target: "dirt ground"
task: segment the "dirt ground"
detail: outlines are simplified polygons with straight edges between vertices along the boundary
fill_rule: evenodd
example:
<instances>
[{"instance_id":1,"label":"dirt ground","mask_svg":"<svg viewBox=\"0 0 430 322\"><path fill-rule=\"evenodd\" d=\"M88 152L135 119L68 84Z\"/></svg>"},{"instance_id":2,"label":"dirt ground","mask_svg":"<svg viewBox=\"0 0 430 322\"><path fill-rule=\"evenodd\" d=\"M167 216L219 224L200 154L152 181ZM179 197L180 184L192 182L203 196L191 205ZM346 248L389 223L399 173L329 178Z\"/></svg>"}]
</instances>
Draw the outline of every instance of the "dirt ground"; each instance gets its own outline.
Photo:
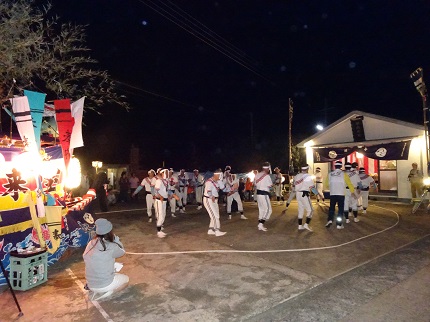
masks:
<instances>
[{"instance_id":1,"label":"dirt ground","mask_svg":"<svg viewBox=\"0 0 430 322\"><path fill-rule=\"evenodd\" d=\"M166 239L157 238L155 223L148 223L144 201L112 207L108 213L97 213L96 218L104 217L113 222L115 232L121 239L128 253L118 261L124 264L122 272L130 277L129 287L109 300L97 302L89 301L82 286L85 282L82 249L74 249L58 263L48 268L48 282L25 292L15 292L25 315L18 318L18 311L8 290L4 289L0 296L0 321L254 321L409 321L415 313L414 321L430 321L430 312L421 304L430 301L430 293L419 289L430 277L428 273L430 266L430 216L420 209L414 216L410 214L411 205L373 201L366 215L360 215L360 222L347 224L345 229L325 228L328 207L314 204L315 211L311 226L314 231L297 231L297 205L294 201L286 213L281 213L285 208L273 202L273 213L266 225L268 232L257 231L258 209L254 202L245 203L245 214L249 220L241 220L238 213L229 221L225 211L221 209L221 228L228 233L221 237L207 235L209 217L204 209L198 211L195 206L188 206L186 214L179 214L173 219L168 212L165 224ZM407 308L416 306L419 311L411 312L399 305L392 307L393 299L403 294L409 300ZM422 294L418 297L406 296L412 286ZM389 302L392 306L388 312L382 310ZM365 320L359 318L373 311Z\"/></svg>"}]
</instances>

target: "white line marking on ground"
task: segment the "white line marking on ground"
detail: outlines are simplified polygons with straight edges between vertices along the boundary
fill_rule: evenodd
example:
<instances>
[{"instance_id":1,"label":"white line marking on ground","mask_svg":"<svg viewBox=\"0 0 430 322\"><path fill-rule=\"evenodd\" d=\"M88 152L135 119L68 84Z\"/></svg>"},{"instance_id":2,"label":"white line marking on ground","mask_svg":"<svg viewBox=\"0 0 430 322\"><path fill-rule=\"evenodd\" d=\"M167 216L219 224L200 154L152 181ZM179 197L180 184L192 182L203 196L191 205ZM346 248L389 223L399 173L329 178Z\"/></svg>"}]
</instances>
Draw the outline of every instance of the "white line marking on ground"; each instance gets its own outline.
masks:
<instances>
[{"instance_id":1,"label":"white line marking on ground","mask_svg":"<svg viewBox=\"0 0 430 322\"><path fill-rule=\"evenodd\" d=\"M98 215L105 214L113 213L130 212L144 210L148 209L146 208L140 208L136 209L129 209L119 210L104 212L100 212L94 213Z\"/></svg>"},{"instance_id":2,"label":"white line marking on ground","mask_svg":"<svg viewBox=\"0 0 430 322\"><path fill-rule=\"evenodd\" d=\"M91 302L98 310L105 319L106 321L110 322L114 322L110 317L106 311L100 306L99 302L94 300L90 300ZM76 276L70 268L68 268L66 269L68 273L78 286L85 295L86 295L83 284Z\"/></svg>"},{"instance_id":3,"label":"white line marking on ground","mask_svg":"<svg viewBox=\"0 0 430 322\"><path fill-rule=\"evenodd\" d=\"M266 250L209 250L182 251L164 252L147 252L143 253L133 252L126 252L126 254L133 255L170 255L187 254L210 253L277 253L296 252L300 252L321 250L325 250L337 248L342 247L373 236L380 234L389 230L393 228L399 224L400 219L400 215L395 211L387 208L381 207L374 205L374 207L384 209L392 212L396 214L397 220L395 224L389 227L377 232L355 239L341 244L329 246L309 248L293 249Z\"/></svg>"}]
</instances>

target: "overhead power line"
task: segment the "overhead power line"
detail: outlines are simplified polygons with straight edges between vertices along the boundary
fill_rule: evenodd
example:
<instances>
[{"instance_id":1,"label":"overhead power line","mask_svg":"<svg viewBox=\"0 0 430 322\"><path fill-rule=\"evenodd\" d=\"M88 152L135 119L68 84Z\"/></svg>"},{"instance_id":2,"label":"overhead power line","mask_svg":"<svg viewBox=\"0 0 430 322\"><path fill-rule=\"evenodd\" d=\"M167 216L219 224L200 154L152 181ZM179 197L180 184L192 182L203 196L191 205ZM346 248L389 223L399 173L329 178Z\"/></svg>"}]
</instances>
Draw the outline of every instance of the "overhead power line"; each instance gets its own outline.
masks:
<instances>
[{"instance_id":1,"label":"overhead power line","mask_svg":"<svg viewBox=\"0 0 430 322\"><path fill-rule=\"evenodd\" d=\"M207 31L203 32L201 27L195 28L196 24L194 23L190 24L185 21L191 21L182 14L160 1L160 3L167 7L164 8L152 0L139 0L139 1L170 21L200 40L237 63L246 69L270 83L274 85L272 81L261 72L257 70L242 58L245 55L239 55L233 51L229 50L224 44L220 44L218 40L209 33ZM210 31L212 31L201 23L198 23ZM196 21L198 19L192 18ZM224 42L228 42L225 39Z\"/></svg>"}]
</instances>

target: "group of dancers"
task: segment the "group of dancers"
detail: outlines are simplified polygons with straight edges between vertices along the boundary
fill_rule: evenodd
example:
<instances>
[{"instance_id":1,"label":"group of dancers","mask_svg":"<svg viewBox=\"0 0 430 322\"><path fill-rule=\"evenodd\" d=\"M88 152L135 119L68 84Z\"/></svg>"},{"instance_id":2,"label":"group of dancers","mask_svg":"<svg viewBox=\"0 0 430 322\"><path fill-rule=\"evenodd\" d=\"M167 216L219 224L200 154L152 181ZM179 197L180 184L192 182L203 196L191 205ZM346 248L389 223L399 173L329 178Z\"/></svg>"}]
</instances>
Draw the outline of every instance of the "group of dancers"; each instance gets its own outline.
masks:
<instances>
[{"instance_id":1,"label":"group of dancers","mask_svg":"<svg viewBox=\"0 0 430 322\"><path fill-rule=\"evenodd\" d=\"M154 208L157 225L157 237L162 238L166 237L163 226L166 217L167 203L169 203L172 217L176 217L177 204L181 213L186 212L188 186L192 184L194 188L198 211L204 206L210 218L208 235L223 236L226 232L221 231L219 207L220 194L226 194L226 205L228 218L232 219L232 205L235 200L237 204L237 209L241 219L246 220L239 192L239 177L231 172L231 167L227 166L224 171L217 169L204 175L200 174L199 170L195 169L191 178L187 177L184 168L177 173L170 169L160 168L156 171L152 169L148 171L148 177L144 178L132 195L136 195L145 188L147 211L149 222L152 222L152 208ZM352 212L354 218L354 222L358 222L358 209L360 204L365 214L368 204L368 196L369 188L374 182L372 178L365 173L364 168L357 169L357 164L345 163L345 172L342 168L342 162L336 162L334 170L329 173L330 203L328 219L326 227L330 227L333 222L336 203L338 206L337 229L343 228L343 216L346 223L350 222L349 216ZM312 231L310 224L313 213L311 201L311 193L315 194L317 201L325 201L323 191L323 176L319 167L313 175L309 174L309 165L303 165L300 172L292 179L290 195L286 203L287 210L291 200L295 197L298 203L298 229ZM260 171L256 171L254 179L254 199L257 203L259 215L257 229L263 232L267 231L265 224L272 214L271 197L271 191L275 192L278 204L282 203L282 175L279 168L275 168L273 180L271 174L271 166L269 162L264 162ZM303 220L306 212L305 223Z\"/></svg>"}]
</instances>

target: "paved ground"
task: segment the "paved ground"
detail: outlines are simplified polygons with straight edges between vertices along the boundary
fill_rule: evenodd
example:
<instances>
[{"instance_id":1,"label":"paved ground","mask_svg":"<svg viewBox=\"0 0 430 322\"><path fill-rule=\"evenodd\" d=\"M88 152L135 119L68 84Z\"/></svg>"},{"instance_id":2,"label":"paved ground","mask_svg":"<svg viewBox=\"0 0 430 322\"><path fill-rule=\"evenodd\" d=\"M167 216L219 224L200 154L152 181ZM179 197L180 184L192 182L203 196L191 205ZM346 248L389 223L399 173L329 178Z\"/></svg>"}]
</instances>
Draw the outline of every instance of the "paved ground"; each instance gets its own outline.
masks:
<instances>
[{"instance_id":1,"label":"paved ground","mask_svg":"<svg viewBox=\"0 0 430 322\"><path fill-rule=\"evenodd\" d=\"M168 235L165 239L158 239L155 234L155 223L148 223L143 210L131 210L145 207L143 203L116 206L111 213L101 215L112 221L128 252L141 254L128 254L119 260L124 263L123 273L130 276L130 286L114 298L101 302L87 301L81 285L85 283L82 250L73 251L59 263L49 268L49 282L32 290L16 293L25 315L19 319L10 293L6 291L0 294L0 321L237 321L430 321L429 299L430 263L430 216L420 210L415 216L410 216L410 205L378 202L373 202L366 215L361 216L361 222L348 224L345 229L325 228L326 208L317 206L311 225L315 232L297 231L297 205L293 203L286 214L282 214L283 206L273 205L274 212L267 224L268 232L257 231L257 206L253 203L246 203L245 213L249 220L241 220L236 214L231 221L222 213L222 230L229 232L223 237L207 236L207 228L209 219L205 211L196 211L195 206L189 206L186 213L166 220L165 231ZM203 251L194 253L151 254L182 251ZM204 252L219 250L227 252Z\"/></svg>"}]
</instances>

